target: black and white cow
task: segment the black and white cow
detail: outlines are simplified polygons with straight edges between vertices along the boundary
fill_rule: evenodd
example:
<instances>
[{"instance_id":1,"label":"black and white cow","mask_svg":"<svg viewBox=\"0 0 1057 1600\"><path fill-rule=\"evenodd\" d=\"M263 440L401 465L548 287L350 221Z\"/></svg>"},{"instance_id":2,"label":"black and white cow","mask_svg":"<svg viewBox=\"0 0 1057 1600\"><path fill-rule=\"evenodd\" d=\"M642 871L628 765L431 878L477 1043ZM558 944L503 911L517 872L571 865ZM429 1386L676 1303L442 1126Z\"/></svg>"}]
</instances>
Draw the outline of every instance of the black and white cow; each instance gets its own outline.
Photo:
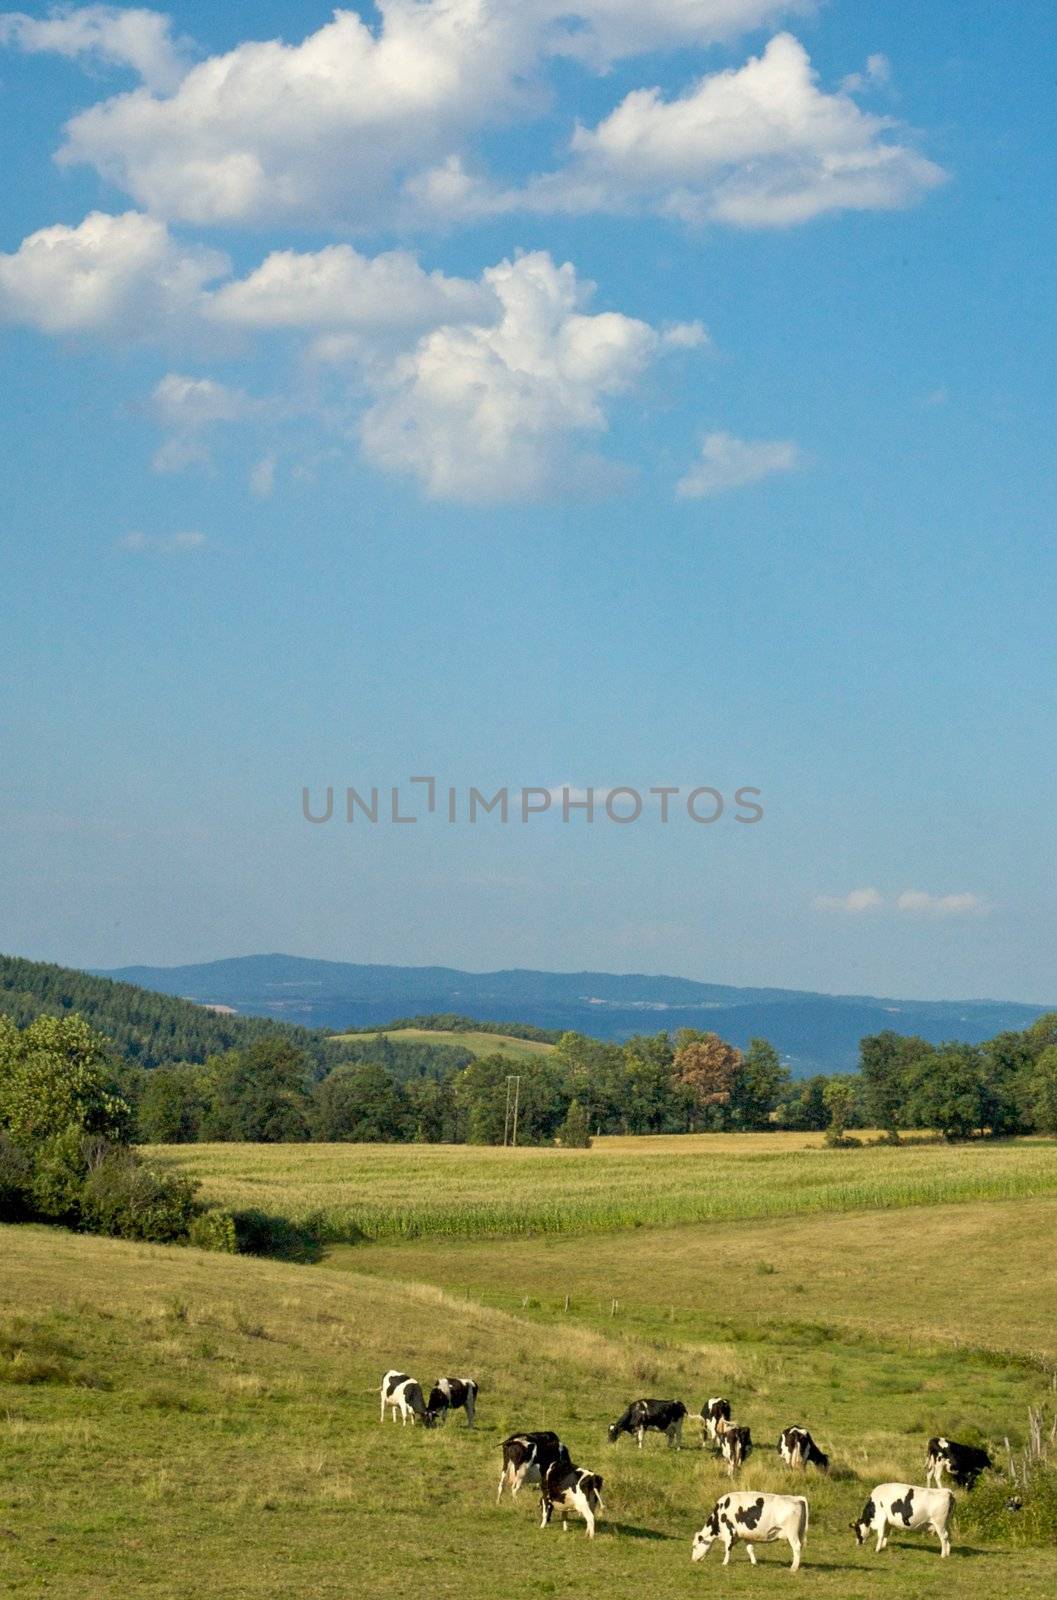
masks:
<instances>
[{"instance_id":1,"label":"black and white cow","mask_svg":"<svg viewBox=\"0 0 1057 1600\"><path fill-rule=\"evenodd\" d=\"M601 1495L604 1479L599 1475L577 1467L572 1462L567 1450L562 1446L559 1455L544 1468L541 1475L541 1527L547 1526L556 1507L560 1512L563 1530L567 1532L567 1518L571 1511L578 1514L585 1520L587 1536L593 1539L595 1530L595 1514L604 1511Z\"/></svg>"},{"instance_id":2,"label":"black and white cow","mask_svg":"<svg viewBox=\"0 0 1057 1600\"><path fill-rule=\"evenodd\" d=\"M721 1420L729 1423L732 1415L730 1403L727 1399L718 1396L709 1398L702 1407L700 1413L705 1437L713 1443L717 1440L716 1425Z\"/></svg>"},{"instance_id":3,"label":"black and white cow","mask_svg":"<svg viewBox=\"0 0 1057 1600\"><path fill-rule=\"evenodd\" d=\"M728 1467L729 1474L733 1477L753 1451L753 1445L750 1428L745 1425L739 1425L721 1417L716 1423L716 1431L720 1452Z\"/></svg>"},{"instance_id":4,"label":"black and white cow","mask_svg":"<svg viewBox=\"0 0 1057 1600\"><path fill-rule=\"evenodd\" d=\"M820 1472L829 1473L829 1457L817 1447L810 1433L804 1427L792 1426L783 1430L778 1443L779 1456L785 1465L792 1469L806 1470L808 1464L814 1465Z\"/></svg>"},{"instance_id":5,"label":"black and white cow","mask_svg":"<svg viewBox=\"0 0 1057 1600\"><path fill-rule=\"evenodd\" d=\"M955 1498L949 1490L916 1486L900 1483L884 1483L873 1489L857 1521L851 1524L858 1543L862 1545L870 1532L877 1534L876 1551L886 1548L889 1528L902 1531L931 1531L939 1537L942 1557L947 1557L950 1552L948 1525Z\"/></svg>"},{"instance_id":6,"label":"black and white cow","mask_svg":"<svg viewBox=\"0 0 1057 1600\"><path fill-rule=\"evenodd\" d=\"M717 1538L725 1549L723 1565L728 1564L734 1543L739 1540L745 1543L750 1562L756 1564L754 1544L784 1539L790 1544L793 1555L790 1571L797 1571L808 1531L809 1507L805 1497L743 1491L725 1495L718 1500L703 1528L695 1536L692 1548L692 1561L704 1560Z\"/></svg>"},{"instance_id":7,"label":"black and white cow","mask_svg":"<svg viewBox=\"0 0 1057 1600\"><path fill-rule=\"evenodd\" d=\"M465 1378L440 1377L430 1393L427 1409L435 1421L446 1421L449 1411L465 1408L468 1426L473 1427L476 1401L478 1394L478 1383L472 1378Z\"/></svg>"},{"instance_id":8,"label":"black and white cow","mask_svg":"<svg viewBox=\"0 0 1057 1600\"><path fill-rule=\"evenodd\" d=\"M608 1435L611 1443L616 1443L622 1433L636 1434L641 1450L645 1433L649 1431L663 1432L667 1438L669 1447L680 1448L683 1421L688 1412L682 1401L649 1399L643 1398L632 1402L621 1417L608 1428Z\"/></svg>"},{"instance_id":9,"label":"black and white cow","mask_svg":"<svg viewBox=\"0 0 1057 1600\"><path fill-rule=\"evenodd\" d=\"M926 1464L926 1483L941 1488L943 1471L947 1472L952 1482L959 1487L971 1489L982 1472L993 1467L992 1459L986 1450L977 1447L961 1444L944 1437L934 1437L928 1441Z\"/></svg>"},{"instance_id":10,"label":"black and white cow","mask_svg":"<svg viewBox=\"0 0 1057 1600\"><path fill-rule=\"evenodd\" d=\"M419 1420L426 1427L432 1426L433 1419L426 1405L421 1387L415 1379L393 1368L385 1374L381 1387L381 1413L380 1420L384 1423L387 1405L391 1408L392 1420L396 1422L398 1413L405 1426L410 1415L412 1424Z\"/></svg>"},{"instance_id":11,"label":"black and white cow","mask_svg":"<svg viewBox=\"0 0 1057 1600\"><path fill-rule=\"evenodd\" d=\"M543 1470L562 1455L563 1447L557 1434L549 1429L515 1434L502 1441L503 1463L496 1499L499 1504L505 1484L510 1486L512 1498L516 1497L524 1482L539 1482Z\"/></svg>"}]
</instances>

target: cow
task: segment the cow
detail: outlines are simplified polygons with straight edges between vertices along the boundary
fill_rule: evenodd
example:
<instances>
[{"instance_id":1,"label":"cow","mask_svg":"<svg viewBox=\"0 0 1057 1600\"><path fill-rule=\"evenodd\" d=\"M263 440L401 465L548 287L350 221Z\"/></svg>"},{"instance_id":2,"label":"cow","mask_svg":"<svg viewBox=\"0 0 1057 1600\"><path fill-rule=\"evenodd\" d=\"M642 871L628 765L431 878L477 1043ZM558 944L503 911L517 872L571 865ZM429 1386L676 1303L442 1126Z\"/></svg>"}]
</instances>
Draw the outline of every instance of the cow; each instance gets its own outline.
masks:
<instances>
[{"instance_id":1,"label":"cow","mask_svg":"<svg viewBox=\"0 0 1057 1600\"><path fill-rule=\"evenodd\" d=\"M473 1427L476 1401L478 1393L478 1383L472 1378L440 1377L430 1392L427 1409L435 1421L445 1421L450 1410L465 1409L468 1427Z\"/></svg>"},{"instance_id":2,"label":"cow","mask_svg":"<svg viewBox=\"0 0 1057 1600\"><path fill-rule=\"evenodd\" d=\"M585 1520L587 1537L593 1539L595 1531L595 1513L602 1513L604 1509L601 1497L603 1478L599 1475L577 1467L572 1462L567 1450L563 1445L558 1456L543 1469L541 1476L541 1529L549 1524L555 1506L560 1510L563 1532L567 1531L567 1519L570 1512L575 1512Z\"/></svg>"},{"instance_id":3,"label":"cow","mask_svg":"<svg viewBox=\"0 0 1057 1600\"><path fill-rule=\"evenodd\" d=\"M950 1549L948 1526L955 1496L948 1490L916 1486L900 1483L884 1483L873 1489L860 1516L851 1526L860 1546L871 1531L877 1534L876 1552L886 1548L888 1528L909 1531L930 1530L940 1538L941 1557L949 1557Z\"/></svg>"},{"instance_id":4,"label":"cow","mask_svg":"<svg viewBox=\"0 0 1057 1600\"><path fill-rule=\"evenodd\" d=\"M636 1434L638 1441L638 1448L642 1449L644 1436L647 1431L663 1432L667 1438L669 1447L680 1448L683 1420L687 1414L686 1407L681 1401L649 1399L644 1398L632 1402L621 1417L607 1429L610 1443L616 1443L621 1433Z\"/></svg>"},{"instance_id":5,"label":"cow","mask_svg":"<svg viewBox=\"0 0 1057 1600\"><path fill-rule=\"evenodd\" d=\"M547 1430L514 1434L502 1442L503 1464L496 1497L497 1505L501 1499L504 1486L510 1485L512 1499L516 1497L525 1481L539 1482L543 1470L561 1455L563 1448L557 1433Z\"/></svg>"},{"instance_id":6,"label":"cow","mask_svg":"<svg viewBox=\"0 0 1057 1600\"><path fill-rule=\"evenodd\" d=\"M790 1571L798 1570L809 1524L809 1503L804 1497L745 1491L728 1493L718 1500L704 1526L693 1538L692 1561L696 1562L705 1558L714 1542L719 1538L725 1549L723 1565L728 1565L734 1543L739 1540L745 1542L750 1562L756 1564L754 1544L784 1539L790 1544L793 1555Z\"/></svg>"},{"instance_id":7,"label":"cow","mask_svg":"<svg viewBox=\"0 0 1057 1600\"><path fill-rule=\"evenodd\" d=\"M819 1449L807 1429L795 1425L783 1430L778 1443L779 1457L788 1468L806 1471L807 1464L813 1464L821 1473L829 1473L829 1457Z\"/></svg>"},{"instance_id":8,"label":"cow","mask_svg":"<svg viewBox=\"0 0 1057 1600\"><path fill-rule=\"evenodd\" d=\"M381 1413L380 1420L384 1423L387 1405L391 1408L392 1419L395 1423L398 1412L405 1426L410 1415L412 1424L420 1420L425 1427L432 1426L433 1418L426 1405L421 1387L416 1380L405 1373L392 1369L385 1374L381 1387Z\"/></svg>"},{"instance_id":9,"label":"cow","mask_svg":"<svg viewBox=\"0 0 1057 1600\"><path fill-rule=\"evenodd\" d=\"M720 1419L730 1422L732 1414L730 1403L727 1399L720 1397L710 1397L702 1407L700 1413L705 1437L714 1444L717 1439L716 1426Z\"/></svg>"},{"instance_id":10,"label":"cow","mask_svg":"<svg viewBox=\"0 0 1057 1600\"><path fill-rule=\"evenodd\" d=\"M726 1462L732 1478L754 1449L749 1426L733 1423L721 1417L716 1424L716 1432L721 1455Z\"/></svg>"},{"instance_id":11,"label":"cow","mask_svg":"<svg viewBox=\"0 0 1057 1600\"><path fill-rule=\"evenodd\" d=\"M993 1467L992 1459L985 1449L961 1444L943 1437L934 1437L928 1441L926 1464L926 1483L939 1488L942 1482L942 1474L946 1470L952 1482L959 1487L971 1489L982 1472Z\"/></svg>"}]
</instances>

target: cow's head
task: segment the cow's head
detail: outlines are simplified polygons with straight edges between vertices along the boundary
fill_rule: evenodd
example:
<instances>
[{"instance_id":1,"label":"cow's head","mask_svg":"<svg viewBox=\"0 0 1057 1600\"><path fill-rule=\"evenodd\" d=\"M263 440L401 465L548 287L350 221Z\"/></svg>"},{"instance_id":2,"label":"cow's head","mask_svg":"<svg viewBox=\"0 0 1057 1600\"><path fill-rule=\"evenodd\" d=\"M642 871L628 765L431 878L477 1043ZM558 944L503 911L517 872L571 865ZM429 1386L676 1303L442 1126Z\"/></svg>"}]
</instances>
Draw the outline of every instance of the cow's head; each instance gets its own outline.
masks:
<instances>
[{"instance_id":1,"label":"cow's head","mask_svg":"<svg viewBox=\"0 0 1057 1600\"><path fill-rule=\"evenodd\" d=\"M866 1503L859 1519L850 1524L850 1528L854 1532L858 1544L862 1545L865 1539L871 1530L875 1513L874 1503L871 1497Z\"/></svg>"},{"instance_id":2,"label":"cow's head","mask_svg":"<svg viewBox=\"0 0 1057 1600\"><path fill-rule=\"evenodd\" d=\"M720 1530L719 1509L718 1504L711 1513L703 1528L696 1533L693 1541L691 1558L694 1563L706 1557Z\"/></svg>"},{"instance_id":3,"label":"cow's head","mask_svg":"<svg viewBox=\"0 0 1057 1600\"><path fill-rule=\"evenodd\" d=\"M618 1421L608 1427L608 1438L611 1443L617 1442L624 1427L622 1421Z\"/></svg>"}]
</instances>

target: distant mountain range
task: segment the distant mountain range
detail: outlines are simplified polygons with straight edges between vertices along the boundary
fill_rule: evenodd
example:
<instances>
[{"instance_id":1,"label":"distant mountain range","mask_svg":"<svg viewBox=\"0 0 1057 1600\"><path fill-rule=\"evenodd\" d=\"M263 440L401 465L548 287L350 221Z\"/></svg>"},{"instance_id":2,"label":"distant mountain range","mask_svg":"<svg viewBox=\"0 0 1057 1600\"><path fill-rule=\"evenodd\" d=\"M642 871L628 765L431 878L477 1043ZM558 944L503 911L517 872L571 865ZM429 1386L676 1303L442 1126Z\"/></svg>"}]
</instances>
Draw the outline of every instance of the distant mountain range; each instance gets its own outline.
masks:
<instances>
[{"instance_id":1,"label":"distant mountain range","mask_svg":"<svg viewBox=\"0 0 1057 1600\"><path fill-rule=\"evenodd\" d=\"M527 1022L548 1029L571 1029L608 1039L623 1039L634 1033L693 1027L712 1029L741 1047L753 1036L767 1037L797 1074L851 1070L857 1063L859 1038L888 1028L939 1043L952 1038L977 1043L999 1032L1026 1027L1049 1007L991 1000L922 1002L864 996L835 996L805 991L715 985L677 977L592 972L564 973L515 969L476 974L449 968L364 965L274 954L243 957L178 967L134 966L95 974L208 1005L226 1005L245 1015L266 1016L314 1029L379 1025L404 1016L452 1012L482 1020Z\"/></svg>"}]
</instances>

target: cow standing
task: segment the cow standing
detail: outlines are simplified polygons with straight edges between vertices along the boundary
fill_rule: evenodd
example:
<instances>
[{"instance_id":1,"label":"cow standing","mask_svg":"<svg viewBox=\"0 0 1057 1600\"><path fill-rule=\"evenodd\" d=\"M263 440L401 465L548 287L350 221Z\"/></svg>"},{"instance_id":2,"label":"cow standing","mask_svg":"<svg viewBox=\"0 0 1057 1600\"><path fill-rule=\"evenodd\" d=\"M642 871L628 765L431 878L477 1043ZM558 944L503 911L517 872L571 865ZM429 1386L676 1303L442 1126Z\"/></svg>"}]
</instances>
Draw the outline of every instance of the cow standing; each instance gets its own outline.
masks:
<instances>
[{"instance_id":1,"label":"cow standing","mask_svg":"<svg viewBox=\"0 0 1057 1600\"><path fill-rule=\"evenodd\" d=\"M450 1410L465 1409L468 1427L473 1427L476 1401L480 1387L473 1378L466 1377L460 1378L440 1377L430 1393L427 1408L435 1421L445 1421Z\"/></svg>"},{"instance_id":2,"label":"cow standing","mask_svg":"<svg viewBox=\"0 0 1057 1600\"><path fill-rule=\"evenodd\" d=\"M402 1425L406 1425L409 1415L413 1424L419 1421L426 1427L432 1426L433 1419L426 1405L421 1387L416 1380L405 1373L392 1369L385 1374L381 1387L381 1410L380 1421L384 1423L387 1405L391 1408L393 1423L400 1414Z\"/></svg>"},{"instance_id":3,"label":"cow standing","mask_svg":"<svg viewBox=\"0 0 1057 1600\"><path fill-rule=\"evenodd\" d=\"M559 1456L544 1468L541 1475L541 1528L548 1526L555 1506L560 1510L563 1532L567 1532L567 1519L570 1512L578 1513L585 1521L587 1536L593 1539L595 1531L595 1513L601 1513L604 1509L601 1497L603 1478L599 1475L577 1467L572 1462L567 1450L562 1446Z\"/></svg>"},{"instance_id":4,"label":"cow standing","mask_svg":"<svg viewBox=\"0 0 1057 1600\"><path fill-rule=\"evenodd\" d=\"M943 1471L947 1472L952 1482L959 1487L971 1489L982 1472L993 1468L992 1459L987 1451L977 1447L964 1445L943 1437L934 1437L928 1441L926 1464L926 1483L941 1488Z\"/></svg>"},{"instance_id":5,"label":"cow standing","mask_svg":"<svg viewBox=\"0 0 1057 1600\"><path fill-rule=\"evenodd\" d=\"M562 1454L563 1447L557 1434L549 1429L515 1434L502 1441L503 1464L496 1497L497 1505L501 1499L504 1486L510 1486L512 1499L516 1497L525 1481L539 1482L543 1471Z\"/></svg>"},{"instance_id":6,"label":"cow standing","mask_svg":"<svg viewBox=\"0 0 1057 1600\"><path fill-rule=\"evenodd\" d=\"M716 1423L716 1433L721 1455L727 1464L729 1474L732 1478L752 1453L753 1447L750 1427L737 1424L721 1417Z\"/></svg>"},{"instance_id":7,"label":"cow standing","mask_svg":"<svg viewBox=\"0 0 1057 1600\"><path fill-rule=\"evenodd\" d=\"M809 1515L808 1503L805 1497L746 1492L728 1493L718 1500L703 1528L694 1537L691 1559L695 1562L705 1559L714 1541L721 1540L725 1550L723 1566L729 1563L733 1545L739 1540L745 1543L750 1562L756 1564L754 1545L784 1539L790 1544L793 1555L790 1571L797 1571L808 1531Z\"/></svg>"},{"instance_id":8,"label":"cow standing","mask_svg":"<svg viewBox=\"0 0 1057 1600\"><path fill-rule=\"evenodd\" d=\"M821 1473L829 1473L829 1457L818 1448L809 1431L801 1427L793 1426L783 1430L778 1443L778 1452L783 1463L791 1469L805 1471L808 1464L815 1466Z\"/></svg>"},{"instance_id":9,"label":"cow standing","mask_svg":"<svg viewBox=\"0 0 1057 1600\"><path fill-rule=\"evenodd\" d=\"M648 1399L643 1398L632 1402L621 1417L607 1429L610 1443L616 1443L622 1433L636 1434L638 1442L638 1448L642 1449L644 1436L647 1431L659 1431L666 1435L669 1447L679 1448L681 1444L681 1433L683 1421L687 1414L686 1407L681 1401Z\"/></svg>"},{"instance_id":10,"label":"cow standing","mask_svg":"<svg viewBox=\"0 0 1057 1600\"><path fill-rule=\"evenodd\" d=\"M878 1486L872 1491L859 1518L851 1526L861 1546L870 1532L877 1534L876 1552L887 1547L888 1528L904 1531L931 1531L939 1537L941 1558L951 1554L948 1527L955 1496L948 1490L916 1486L900 1483L886 1483Z\"/></svg>"},{"instance_id":11,"label":"cow standing","mask_svg":"<svg viewBox=\"0 0 1057 1600\"><path fill-rule=\"evenodd\" d=\"M729 1400L718 1396L709 1398L702 1407L700 1414L705 1437L714 1444L717 1440L717 1425L720 1420L727 1422L731 1420L732 1413Z\"/></svg>"}]
</instances>

